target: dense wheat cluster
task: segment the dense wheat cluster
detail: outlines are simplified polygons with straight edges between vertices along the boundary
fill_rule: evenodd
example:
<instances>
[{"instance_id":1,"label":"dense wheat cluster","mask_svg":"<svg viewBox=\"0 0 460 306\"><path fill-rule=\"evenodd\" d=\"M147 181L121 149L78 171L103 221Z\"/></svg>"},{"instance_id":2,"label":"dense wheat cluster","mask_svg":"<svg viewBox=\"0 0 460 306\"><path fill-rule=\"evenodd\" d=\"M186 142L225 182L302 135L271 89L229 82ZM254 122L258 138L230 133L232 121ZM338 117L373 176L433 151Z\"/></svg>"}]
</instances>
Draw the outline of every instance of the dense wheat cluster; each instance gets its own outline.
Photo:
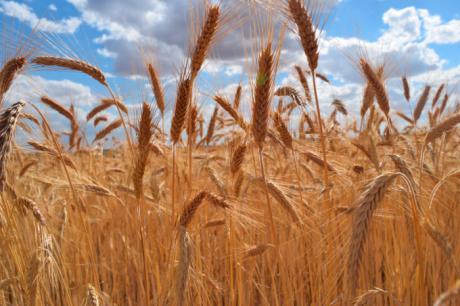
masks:
<instances>
[{"instance_id":1,"label":"dense wheat cluster","mask_svg":"<svg viewBox=\"0 0 460 306\"><path fill-rule=\"evenodd\" d=\"M317 9L299 0L281 0L267 7L268 14L276 14L298 38L306 57L291 69L298 83L280 87L275 81L283 45L271 33L260 39L254 55L250 86L238 86L233 98L212 92L212 117L203 119L203 107L195 98L200 73L230 13L220 5L206 5L190 48L189 57L178 78L175 100L167 102L160 72L151 60L145 63L145 74L155 99L134 111L113 92L102 70L84 60L48 54L19 53L3 60L0 75L0 245L0 305L394 305L458 305L460 301L460 235L460 132L460 112L445 84L428 84L419 92L411 92L409 77L401 76L401 100L411 105L412 113L394 110L386 86L385 65L374 65L365 55L355 60L364 80L360 118L352 118L346 102L335 98L327 112L316 83L329 81L318 64L321 23ZM34 67L42 69L69 69L92 77L108 96L86 114L86 123L78 119L73 104L70 109L46 94L33 101L10 101L7 94L16 77ZM52 110L69 124L70 132L54 130L40 109ZM117 129L123 130L125 138L107 142ZM92 139L82 126L86 124L97 131ZM104 112L115 109L118 117L111 120ZM165 121L166 104L172 111L171 121ZM252 110L251 116L243 115L241 104ZM17 137L21 131L27 143Z\"/></svg>"}]
</instances>

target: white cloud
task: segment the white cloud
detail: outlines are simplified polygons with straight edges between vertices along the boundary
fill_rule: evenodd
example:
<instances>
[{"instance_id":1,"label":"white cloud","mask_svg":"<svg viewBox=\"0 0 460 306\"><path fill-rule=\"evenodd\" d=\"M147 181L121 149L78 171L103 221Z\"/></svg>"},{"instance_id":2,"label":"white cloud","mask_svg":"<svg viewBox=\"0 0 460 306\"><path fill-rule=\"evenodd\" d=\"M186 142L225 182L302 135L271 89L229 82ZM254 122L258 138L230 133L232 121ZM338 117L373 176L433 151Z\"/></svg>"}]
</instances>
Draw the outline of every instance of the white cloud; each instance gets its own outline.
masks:
<instances>
[{"instance_id":1,"label":"white cloud","mask_svg":"<svg viewBox=\"0 0 460 306\"><path fill-rule=\"evenodd\" d=\"M383 14L383 21L388 27L378 41L380 44L392 49L402 47L409 43L413 42L420 38L421 30L420 31L421 22L416 10L415 7L408 7L400 10L392 8L387 11Z\"/></svg>"},{"instance_id":2,"label":"white cloud","mask_svg":"<svg viewBox=\"0 0 460 306\"><path fill-rule=\"evenodd\" d=\"M36 27L40 30L45 32L62 33L73 33L77 30L81 23L81 19L74 17L66 18L59 21L52 21L45 18L39 18L33 11L29 6L13 1L4 1L0 3L0 12L8 16L13 17L17 19L22 22L26 23L32 28Z\"/></svg>"},{"instance_id":3,"label":"white cloud","mask_svg":"<svg viewBox=\"0 0 460 306\"><path fill-rule=\"evenodd\" d=\"M107 50L109 49L103 48L99 48L95 51L97 51L97 53L104 57L109 58L115 58L117 57L117 53Z\"/></svg>"},{"instance_id":4,"label":"white cloud","mask_svg":"<svg viewBox=\"0 0 460 306\"><path fill-rule=\"evenodd\" d=\"M28 103L32 103L42 111L54 130L60 132L66 131L70 130L70 125L68 120L58 113L40 102L40 97L46 95L52 98L68 108L73 101L78 119L82 129L85 125L87 112L98 103L99 98L96 94L92 92L90 88L82 84L68 80L49 80L40 76L20 75L15 80L6 97L6 102L9 104L22 99ZM91 140L94 132L92 125L88 125L88 135ZM42 136L38 130L34 130L33 138L39 138ZM26 112L35 113L31 106L26 106ZM27 139L30 135L25 135ZM63 141L67 141L66 137ZM25 139L21 139L21 143Z\"/></svg>"},{"instance_id":5,"label":"white cloud","mask_svg":"<svg viewBox=\"0 0 460 306\"><path fill-rule=\"evenodd\" d=\"M50 4L48 7L49 10L56 12L57 11L57 7L53 4Z\"/></svg>"},{"instance_id":6,"label":"white cloud","mask_svg":"<svg viewBox=\"0 0 460 306\"><path fill-rule=\"evenodd\" d=\"M67 106L69 106L72 100L82 108L88 108L94 106L98 99L88 86L69 80L52 80L46 79L40 76L19 75L15 80L7 95L7 100L13 102L22 99L33 102L39 99L43 95L47 95Z\"/></svg>"},{"instance_id":7,"label":"white cloud","mask_svg":"<svg viewBox=\"0 0 460 306\"><path fill-rule=\"evenodd\" d=\"M433 44L451 44L460 42L460 19L444 21L437 15L433 15L427 10L411 6L400 9L391 8L381 16L384 26L379 37L372 41L352 37L346 38L333 36L325 31L321 40L320 65L319 69L334 80L334 84L330 85L320 82L319 89L324 98L322 102L326 110L334 97L342 98L349 107L350 112L357 113L361 100L363 80L356 63L359 56L368 55L373 62L386 62L390 64L388 85L393 107L403 106L401 96L399 77L404 74L408 74L415 92L426 83L437 83L438 78L433 76L449 75L443 79L455 84L460 78L459 69L444 70L446 62L436 51ZM171 80L171 75L176 75L184 59L190 39L189 34L185 29L189 28L189 18L188 3L184 6L184 0L167 0L136 1L114 0L109 1L91 0L66 0L80 10L82 21L98 30L101 34L93 41L98 45L97 51L100 55L114 59L114 73L137 76L144 72L143 61L139 49L151 51L161 75L166 79ZM247 73L248 61L252 63L251 52L254 42L249 35L244 35L245 26L241 26L238 30L226 35L224 39L218 41L203 69L212 75L211 82L220 84L223 89L227 85L225 81L220 82L220 78L234 80L236 75ZM306 65L306 60L295 35L288 33L283 47L279 71L293 75L292 68L294 64ZM28 6L11 1L5 1L0 4L0 10L30 24L39 19ZM54 27L62 26L67 19L54 23ZM233 0L222 0L223 4L235 3ZM289 78L282 81L296 83L295 79ZM175 82L168 88L174 91ZM5 12L7 5L9 13Z\"/></svg>"},{"instance_id":8,"label":"white cloud","mask_svg":"<svg viewBox=\"0 0 460 306\"><path fill-rule=\"evenodd\" d=\"M424 26L426 34L425 42L429 44L451 44L460 42L460 19L453 19L443 24L440 15L431 15L428 10L420 9L419 12L424 21Z\"/></svg>"}]
</instances>

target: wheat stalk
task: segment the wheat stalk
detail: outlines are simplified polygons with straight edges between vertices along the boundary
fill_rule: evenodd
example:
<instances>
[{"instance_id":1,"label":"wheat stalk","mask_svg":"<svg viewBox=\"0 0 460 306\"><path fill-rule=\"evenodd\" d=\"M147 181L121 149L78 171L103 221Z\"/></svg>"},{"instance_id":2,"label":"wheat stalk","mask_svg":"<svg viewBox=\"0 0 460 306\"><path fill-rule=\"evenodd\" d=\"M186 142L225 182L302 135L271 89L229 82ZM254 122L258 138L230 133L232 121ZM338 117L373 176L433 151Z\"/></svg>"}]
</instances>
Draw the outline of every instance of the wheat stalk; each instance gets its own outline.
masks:
<instances>
[{"instance_id":1,"label":"wheat stalk","mask_svg":"<svg viewBox=\"0 0 460 306\"><path fill-rule=\"evenodd\" d=\"M110 106L114 105L118 108L123 112L126 114L128 114L128 110L124 103L119 99L107 98L103 98L105 99L101 99L101 103Z\"/></svg>"},{"instance_id":2,"label":"wheat stalk","mask_svg":"<svg viewBox=\"0 0 460 306\"><path fill-rule=\"evenodd\" d=\"M210 46L213 40L219 26L220 9L218 5L213 5L208 8L205 21L202 27L200 35L197 40L194 51L191 57L191 77L193 81L195 79L203 64L208 52Z\"/></svg>"},{"instance_id":3,"label":"wheat stalk","mask_svg":"<svg viewBox=\"0 0 460 306\"><path fill-rule=\"evenodd\" d=\"M460 123L460 113L459 113L448 118L441 122L437 125L428 131L425 138L425 144L428 144L434 142L437 138L441 137L444 133L449 131L455 127L456 125Z\"/></svg>"},{"instance_id":4,"label":"wheat stalk","mask_svg":"<svg viewBox=\"0 0 460 306\"><path fill-rule=\"evenodd\" d=\"M291 97L297 105L298 105L304 108L305 104L300 98L300 96L296 89L292 87L288 86L284 86L276 89L274 93L275 96L281 96L279 97L287 96Z\"/></svg>"},{"instance_id":5,"label":"wheat stalk","mask_svg":"<svg viewBox=\"0 0 460 306\"><path fill-rule=\"evenodd\" d=\"M165 108L165 102L163 90L158 74L153 64L149 63L147 65L147 69L150 80L151 87L154 94L157 106L163 116L164 116Z\"/></svg>"},{"instance_id":6,"label":"wheat stalk","mask_svg":"<svg viewBox=\"0 0 460 306\"><path fill-rule=\"evenodd\" d=\"M390 106L386 90L381 78L372 68L366 60L362 58L360 61L360 65L365 77L371 86L373 90L377 101L380 108L384 113L388 117L390 109Z\"/></svg>"},{"instance_id":7,"label":"wheat stalk","mask_svg":"<svg viewBox=\"0 0 460 306\"><path fill-rule=\"evenodd\" d=\"M100 116L96 117L93 124L95 128L99 123L103 122L107 122L108 120L107 116Z\"/></svg>"},{"instance_id":8,"label":"wheat stalk","mask_svg":"<svg viewBox=\"0 0 460 306\"><path fill-rule=\"evenodd\" d=\"M303 71L301 67L299 66L294 66L295 69L297 73L297 75L302 86L303 87L305 96L308 102L312 103L312 100L311 93L307 80Z\"/></svg>"},{"instance_id":9,"label":"wheat stalk","mask_svg":"<svg viewBox=\"0 0 460 306\"><path fill-rule=\"evenodd\" d=\"M232 155L230 165L230 171L233 176L235 176L240 170L244 161L247 149L247 143L243 142L235 149Z\"/></svg>"},{"instance_id":10,"label":"wheat stalk","mask_svg":"<svg viewBox=\"0 0 460 306\"><path fill-rule=\"evenodd\" d=\"M207 135L206 133L205 139L208 144L211 142L214 134L216 124L218 113L218 107L216 106L215 108L208 124Z\"/></svg>"},{"instance_id":11,"label":"wheat stalk","mask_svg":"<svg viewBox=\"0 0 460 306\"><path fill-rule=\"evenodd\" d=\"M143 191L143 178L149 155L151 142L153 134L153 123L152 112L151 108L148 103L143 103L141 117L139 123L138 143L138 147L135 165L133 173L133 181L136 198L139 199L142 197Z\"/></svg>"},{"instance_id":12,"label":"wheat stalk","mask_svg":"<svg viewBox=\"0 0 460 306\"><path fill-rule=\"evenodd\" d=\"M261 255L267 251L268 250L274 247L274 245L270 244L260 244L255 246L254 246L245 251L245 256L243 257L248 258L253 257Z\"/></svg>"},{"instance_id":13,"label":"wheat stalk","mask_svg":"<svg viewBox=\"0 0 460 306\"><path fill-rule=\"evenodd\" d=\"M5 63L0 71L0 107L3 101L4 94L8 91L12 84L14 79L19 72L23 69L27 62L26 57L15 57L5 62Z\"/></svg>"},{"instance_id":14,"label":"wheat stalk","mask_svg":"<svg viewBox=\"0 0 460 306\"><path fill-rule=\"evenodd\" d=\"M238 86L235 93L233 104L233 107L237 112L239 108L240 107L242 91L242 87L243 86L239 85Z\"/></svg>"},{"instance_id":15,"label":"wheat stalk","mask_svg":"<svg viewBox=\"0 0 460 306\"><path fill-rule=\"evenodd\" d=\"M443 90L445 86L445 84L441 84L438 88L432 101L432 108L434 108L439 100L441 96Z\"/></svg>"},{"instance_id":16,"label":"wheat stalk","mask_svg":"<svg viewBox=\"0 0 460 306\"><path fill-rule=\"evenodd\" d=\"M179 264L177 269L176 284L176 305L182 306L186 303L184 299L187 287L188 276L189 272L189 268L191 261L191 251L190 239L187 232L185 227L181 226L179 229Z\"/></svg>"},{"instance_id":17,"label":"wheat stalk","mask_svg":"<svg viewBox=\"0 0 460 306\"><path fill-rule=\"evenodd\" d=\"M364 245L368 232L368 228L372 217L377 207L382 200L388 189L391 184L398 175L390 172L377 177L367 186L365 191L361 193L360 197L353 206L355 207L352 219L352 231L350 239L349 255L348 260L348 275L351 292L351 295L354 296L358 283L358 272Z\"/></svg>"},{"instance_id":18,"label":"wheat stalk","mask_svg":"<svg viewBox=\"0 0 460 306\"><path fill-rule=\"evenodd\" d=\"M5 110L0 114L0 191L4 191L4 186L6 179L6 169L7 163L13 140L16 124L20 114L26 102L20 101L13 104Z\"/></svg>"},{"instance_id":19,"label":"wheat stalk","mask_svg":"<svg viewBox=\"0 0 460 306\"><path fill-rule=\"evenodd\" d=\"M228 113L243 130L247 130L248 127L246 122L245 121L240 115L236 109L230 105L229 101L228 101L224 98L220 96L214 96L214 101L215 101Z\"/></svg>"},{"instance_id":20,"label":"wheat stalk","mask_svg":"<svg viewBox=\"0 0 460 306\"><path fill-rule=\"evenodd\" d=\"M275 112L273 116L275 127L278 132L283 143L286 147L292 150L293 148L293 139L286 125L278 112Z\"/></svg>"},{"instance_id":21,"label":"wheat stalk","mask_svg":"<svg viewBox=\"0 0 460 306\"><path fill-rule=\"evenodd\" d=\"M440 114L444 113L444 111L446 107L449 100L450 95L446 93L444 96L443 100L441 104L440 110Z\"/></svg>"},{"instance_id":22,"label":"wheat stalk","mask_svg":"<svg viewBox=\"0 0 460 306\"><path fill-rule=\"evenodd\" d=\"M74 119L74 117L72 113L61 104L55 100L54 100L51 98L46 96L42 96L41 99L42 102L56 111L71 121L75 120Z\"/></svg>"},{"instance_id":23,"label":"wheat stalk","mask_svg":"<svg viewBox=\"0 0 460 306\"><path fill-rule=\"evenodd\" d=\"M302 153L306 155L307 159L311 161L319 166L323 168L325 168L329 171L333 172L337 172L337 171L332 165L327 162L326 162L319 156L313 152L309 151L303 151Z\"/></svg>"},{"instance_id":24,"label":"wheat stalk","mask_svg":"<svg viewBox=\"0 0 460 306\"><path fill-rule=\"evenodd\" d=\"M262 149L268 129L268 120L270 112L271 100L271 93L273 85L274 60L271 48L271 44L268 44L260 54L258 61L258 69L254 97L252 113L252 130L255 142Z\"/></svg>"},{"instance_id":25,"label":"wheat stalk","mask_svg":"<svg viewBox=\"0 0 460 306\"><path fill-rule=\"evenodd\" d=\"M401 80L402 80L403 88L403 90L404 96L407 102L411 101L410 100L410 88L408 80L406 76L403 76Z\"/></svg>"},{"instance_id":26,"label":"wheat stalk","mask_svg":"<svg viewBox=\"0 0 460 306\"><path fill-rule=\"evenodd\" d=\"M297 224L300 224L301 222L300 216L298 214L292 203L278 185L271 181L267 181L267 186L270 193L282 207L292 218Z\"/></svg>"},{"instance_id":27,"label":"wheat stalk","mask_svg":"<svg viewBox=\"0 0 460 306\"><path fill-rule=\"evenodd\" d=\"M54 149L44 144L41 144L37 142L33 141L28 141L29 146L30 145L36 150L47 153L53 156L54 157L59 158L60 156L58 152ZM62 154L63 162L68 166L76 170L76 166L69 156Z\"/></svg>"},{"instance_id":28,"label":"wheat stalk","mask_svg":"<svg viewBox=\"0 0 460 306\"><path fill-rule=\"evenodd\" d=\"M96 115L100 112L105 110L109 108L110 108L111 104L99 104L90 111L87 115L86 119L89 121Z\"/></svg>"},{"instance_id":29,"label":"wheat stalk","mask_svg":"<svg viewBox=\"0 0 460 306\"><path fill-rule=\"evenodd\" d=\"M94 306L98 306L100 305L98 295L96 289L90 284L88 284L87 287L87 304L85 305Z\"/></svg>"},{"instance_id":30,"label":"wheat stalk","mask_svg":"<svg viewBox=\"0 0 460 306\"><path fill-rule=\"evenodd\" d=\"M46 224L46 220L41 211L35 202L30 199L23 197L17 197L19 198L15 200L18 206L21 206L31 211L36 220L43 226L47 225Z\"/></svg>"},{"instance_id":31,"label":"wheat stalk","mask_svg":"<svg viewBox=\"0 0 460 306\"><path fill-rule=\"evenodd\" d=\"M414 116L413 114L414 120L415 124L416 123L420 117L425 106L428 100L429 95L431 88L431 87L427 85L424 89L418 101L414 110Z\"/></svg>"},{"instance_id":32,"label":"wheat stalk","mask_svg":"<svg viewBox=\"0 0 460 306\"><path fill-rule=\"evenodd\" d=\"M318 49L318 40L316 36L315 29L313 22L312 17L304 6L300 0L288 0L288 10L292 19L297 27L298 34L300 38L302 47L306 56L307 57L310 69L313 73L315 71L318 65L319 52Z\"/></svg>"},{"instance_id":33,"label":"wheat stalk","mask_svg":"<svg viewBox=\"0 0 460 306\"><path fill-rule=\"evenodd\" d=\"M190 104L192 85L190 79L183 79L179 82L178 86L176 99L175 108L172 120L170 132L171 139L175 145L178 142L185 122L185 118Z\"/></svg>"},{"instance_id":34,"label":"wheat stalk","mask_svg":"<svg viewBox=\"0 0 460 306\"><path fill-rule=\"evenodd\" d=\"M121 119L117 119L108 125L103 129L97 133L94 140L93 139L93 143L104 138L105 137L113 131L118 128L122 125L122 121Z\"/></svg>"},{"instance_id":35,"label":"wheat stalk","mask_svg":"<svg viewBox=\"0 0 460 306\"><path fill-rule=\"evenodd\" d=\"M43 66L54 66L68 69L72 70L79 71L91 77L100 83L104 86L108 86L104 75L100 69L84 61L75 59L65 58L50 56L42 56L32 59L32 63Z\"/></svg>"}]
</instances>

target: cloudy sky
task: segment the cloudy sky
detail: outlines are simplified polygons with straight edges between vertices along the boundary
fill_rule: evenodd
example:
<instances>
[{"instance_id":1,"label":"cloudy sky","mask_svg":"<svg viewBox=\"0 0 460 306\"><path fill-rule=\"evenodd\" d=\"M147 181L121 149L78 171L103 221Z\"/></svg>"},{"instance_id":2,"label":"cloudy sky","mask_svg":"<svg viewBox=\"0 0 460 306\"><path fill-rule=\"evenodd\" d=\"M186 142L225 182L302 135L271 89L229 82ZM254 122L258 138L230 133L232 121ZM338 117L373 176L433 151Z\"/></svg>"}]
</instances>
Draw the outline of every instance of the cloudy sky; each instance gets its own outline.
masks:
<instances>
[{"instance_id":1,"label":"cloudy sky","mask_svg":"<svg viewBox=\"0 0 460 306\"><path fill-rule=\"evenodd\" d=\"M409 75L415 101L420 92L420 88L427 84L437 87L441 82L447 82L447 91L455 97L460 79L460 2L456 0L331 0L327 10L328 20L322 33L319 71L328 76L332 80L331 84L320 83L320 94L325 113L333 98L341 98L352 113L358 113L362 91L363 80L357 70L356 60L365 53L373 62L388 62L388 85L393 109L408 111L401 94L400 75ZM153 101L142 65L145 58L154 61L162 77L170 104L175 91L175 81L190 42L190 15L189 0L32 0L10 1L0 0L0 12L2 23L2 46L8 45L8 41L16 31L26 32L35 26L60 48L51 51L79 57L97 65L108 75L111 86L129 104L136 104L143 100ZM247 30L251 28L244 1L223 0L230 20L223 30L199 79L200 97L203 111L208 114L212 112L212 103L208 97L217 91L231 97L237 84L246 82L251 61L251 49L255 44ZM13 100L25 95L32 100L43 94L47 94L68 105L73 101L82 117L101 98L107 95L102 87L87 77L63 71L50 72L31 69L17 81L9 99ZM306 66L305 59L294 34L288 33L284 42L277 83L299 86L294 76L292 65ZM246 100L246 112L250 109ZM40 39L35 38L36 43L40 44Z\"/></svg>"}]
</instances>

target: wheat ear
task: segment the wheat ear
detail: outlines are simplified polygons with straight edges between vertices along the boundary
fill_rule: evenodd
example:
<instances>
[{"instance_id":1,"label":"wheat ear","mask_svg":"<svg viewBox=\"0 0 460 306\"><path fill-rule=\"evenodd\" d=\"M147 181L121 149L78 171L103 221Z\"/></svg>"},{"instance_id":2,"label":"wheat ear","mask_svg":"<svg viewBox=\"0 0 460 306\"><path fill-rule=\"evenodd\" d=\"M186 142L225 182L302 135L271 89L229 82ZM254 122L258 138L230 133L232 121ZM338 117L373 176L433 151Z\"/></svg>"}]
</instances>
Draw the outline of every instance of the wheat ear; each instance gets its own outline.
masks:
<instances>
[{"instance_id":1,"label":"wheat ear","mask_svg":"<svg viewBox=\"0 0 460 306\"><path fill-rule=\"evenodd\" d=\"M133 181L135 193L138 200L142 197L143 191L143 178L145 170L148 160L150 149L150 144L152 140L153 134L153 126L152 111L150 105L144 102L142 106L142 110L141 117L139 123L138 144L138 148L137 152L136 161L133 173Z\"/></svg>"},{"instance_id":2,"label":"wheat ear","mask_svg":"<svg viewBox=\"0 0 460 306\"><path fill-rule=\"evenodd\" d=\"M296 71L300 82L304 90L304 93L306 98L309 103L312 103L311 91L310 90L307 80L303 71L300 66L294 66L294 67Z\"/></svg>"},{"instance_id":3,"label":"wheat ear","mask_svg":"<svg viewBox=\"0 0 460 306\"><path fill-rule=\"evenodd\" d=\"M9 60L5 63L0 71L0 107L3 101L4 94L8 91L11 86L16 75L23 69L27 62L26 57L14 57Z\"/></svg>"},{"instance_id":4,"label":"wheat ear","mask_svg":"<svg viewBox=\"0 0 460 306\"><path fill-rule=\"evenodd\" d=\"M192 85L190 79L183 79L179 82L178 86L176 99L175 108L172 120L170 132L171 139L175 145L178 142L183 129L187 112L190 104Z\"/></svg>"},{"instance_id":5,"label":"wheat ear","mask_svg":"<svg viewBox=\"0 0 460 306\"><path fill-rule=\"evenodd\" d=\"M268 129L268 120L270 113L272 93L271 95L273 84L273 78L274 60L271 48L271 44L268 44L265 49L261 53L258 62L258 70L255 89L252 113L252 130L255 142L262 149Z\"/></svg>"},{"instance_id":6,"label":"wheat ear","mask_svg":"<svg viewBox=\"0 0 460 306\"><path fill-rule=\"evenodd\" d=\"M288 0L288 8L290 15L297 27L299 37L300 37L302 47L306 56L307 57L310 69L313 73L315 71L318 65L319 52L318 49L318 40L316 36L316 30L313 24L312 16L309 13L300 0Z\"/></svg>"},{"instance_id":7,"label":"wheat ear","mask_svg":"<svg viewBox=\"0 0 460 306\"><path fill-rule=\"evenodd\" d=\"M244 161L247 149L247 145L244 141L236 148L232 155L230 165L230 171L233 176L237 174L241 168Z\"/></svg>"},{"instance_id":8,"label":"wheat ear","mask_svg":"<svg viewBox=\"0 0 460 306\"><path fill-rule=\"evenodd\" d=\"M390 172L377 177L367 186L366 190L362 193L354 206L352 221L352 231L350 239L350 245L348 261L348 273L351 295L354 296L358 285L359 267L361 260L364 245L368 232L368 228L373 214L393 181L398 175Z\"/></svg>"},{"instance_id":9,"label":"wheat ear","mask_svg":"<svg viewBox=\"0 0 460 306\"><path fill-rule=\"evenodd\" d=\"M74 117L72 113L61 104L58 102L47 96L42 96L41 98L41 102L45 104L59 113L71 121L75 120L74 119Z\"/></svg>"},{"instance_id":10,"label":"wheat ear","mask_svg":"<svg viewBox=\"0 0 460 306\"><path fill-rule=\"evenodd\" d=\"M460 123L460 113L459 113L448 118L441 122L430 130L427 134L425 140L426 144L430 143L434 141L438 138L443 135L443 133L447 132L454 128L456 125Z\"/></svg>"},{"instance_id":11,"label":"wheat ear","mask_svg":"<svg viewBox=\"0 0 460 306\"><path fill-rule=\"evenodd\" d=\"M118 128L122 125L122 120L120 119L118 119L114 121L107 126L96 134L95 138L93 141L93 143L104 138L105 137L113 131Z\"/></svg>"},{"instance_id":12,"label":"wheat ear","mask_svg":"<svg viewBox=\"0 0 460 306\"><path fill-rule=\"evenodd\" d=\"M81 60L65 58L50 56L43 56L39 57L32 58L32 63L43 66L52 66L64 68L72 70L79 71L91 77L100 83L104 86L108 86L104 75L100 69L92 65L87 62Z\"/></svg>"},{"instance_id":13,"label":"wheat ear","mask_svg":"<svg viewBox=\"0 0 460 306\"><path fill-rule=\"evenodd\" d=\"M202 27L200 35L196 43L194 51L191 57L191 75L193 81L195 79L203 64L218 28L219 25L220 9L218 5L213 5L208 8L205 21Z\"/></svg>"},{"instance_id":14,"label":"wheat ear","mask_svg":"<svg viewBox=\"0 0 460 306\"><path fill-rule=\"evenodd\" d=\"M153 64L149 63L148 65L147 63L147 69L152 89L152 90L154 94L157 106L163 116L164 116L165 106L165 102L163 88L160 82L160 79L156 70Z\"/></svg>"},{"instance_id":15,"label":"wheat ear","mask_svg":"<svg viewBox=\"0 0 460 306\"><path fill-rule=\"evenodd\" d=\"M7 162L11 148L12 143L16 125L19 116L26 102L20 101L15 103L2 112L0 116L0 191L4 191L4 186L6 179L6 170Z\"/></svg>"},{"instance_id":16,"label":"wheat ear","mask_svg":"<svg viewBox=\"0 0 460 306\"><path fill-rule=\"evenodd\" d=\"M389 116L390 106L386 90L381 78L372 68L366 60L362 59L360 61L360 65L364 75L371 86L373 90L377 101L380 108L387 117Z\"/></svg>"},{"instance_id":17,"label":"wheat ear","mask_svg":"<svg viewBox=\"0 0 460 306\"><path fill-rule=\"evenodd\" d=\"M238 86L235 93L233 104L233 108L237 111L238 111L241 101L242 90L242 86L240 85L238 85Z\"/></svg>"},{"instance_id":18,"label":"wheat ear","mask_svg":"<svg viewBox=\"0 0 460 306\"><path fill-rule=\"evenodd\" d=\"M401 80L402 80L404 96L407 102L411 101L410 100L410 88L408 80L406 76L403 76Z\"/></svg>"},{"instance_id":19,"label":"wheat ear","mask_svg":"<svg viewBox=\"0 0 460 306\"><path fill-rule=\"evenodd\" d=\"M419 119L426 104L428 100L429 95L431 88L431 87L427 85L424 89L418 101L414 110L414 116L413 114L414 120L414 122L417 123L418 119Z\"/></svg>"}]
</instances>

